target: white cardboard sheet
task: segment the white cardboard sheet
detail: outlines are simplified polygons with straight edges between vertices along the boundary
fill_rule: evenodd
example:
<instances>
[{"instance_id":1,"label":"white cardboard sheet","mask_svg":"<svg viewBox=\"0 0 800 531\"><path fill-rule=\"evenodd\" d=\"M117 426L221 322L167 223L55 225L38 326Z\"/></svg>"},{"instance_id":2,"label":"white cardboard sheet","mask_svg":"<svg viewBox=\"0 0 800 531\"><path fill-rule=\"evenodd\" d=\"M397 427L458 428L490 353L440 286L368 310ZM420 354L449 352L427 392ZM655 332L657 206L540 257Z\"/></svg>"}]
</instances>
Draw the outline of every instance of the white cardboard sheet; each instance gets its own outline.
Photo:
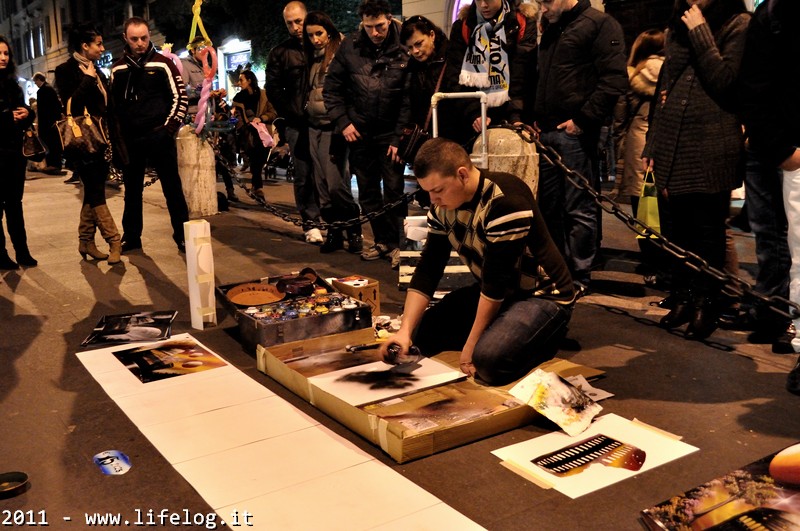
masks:
<instances>
[{"instance_id":1,"label":"white cardboard sheet","mask_svg":"<svg viewBox=\"0 0 800 531\"><path fill-rule=\"evenodd\" d=\"M549 485L573 499L595 491L622 480L627 479L694 452L699 449L669 436L662 432L613 414L598 417L586 431L575 437L571 437L562 432L555 432L493 451L492 454L511 465L511 469L518 469L538 484ZM585 439L600 434L606 435L626 444L635 446L646 452L646 459L640 470L636 471L606 466L597 462L590 465L580 473L564 477L559 477L535 465L531 460L572 445Z\"/></svg>"}]
</instances>

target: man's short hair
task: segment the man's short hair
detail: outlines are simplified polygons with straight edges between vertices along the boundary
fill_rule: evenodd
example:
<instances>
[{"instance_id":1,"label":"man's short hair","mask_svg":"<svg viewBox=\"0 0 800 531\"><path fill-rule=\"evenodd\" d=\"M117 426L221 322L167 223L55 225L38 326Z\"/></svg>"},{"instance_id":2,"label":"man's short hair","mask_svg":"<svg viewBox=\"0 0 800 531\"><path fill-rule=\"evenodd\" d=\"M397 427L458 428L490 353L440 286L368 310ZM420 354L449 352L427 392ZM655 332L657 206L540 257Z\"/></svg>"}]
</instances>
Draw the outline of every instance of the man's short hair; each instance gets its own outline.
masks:
<instances>
[{"instance_id":1,"label":"man's short hair","mask_svg":"<svg viewBox=\"0 0 800 531\"><path fill-rule=\"evenodd\" d=\"M44 73L40 72L36 72L32 77L33 81L37 81L46 82L46 77Z\"/></svg>"},{"instance_id":2,"label":"man's short hair","mask_svg":"<svg viewBox=\"0 0 800 531\"><path fill-rule=\"evenodd\" d=\"M413 167L415 176L419 179L425 178L430 174L435 172L444 177L456 175L459 167L465 167L472 170L473 165L467 152L459 144L444 138L438 137L425 142L419 150L414 160Z\"/></svg>"},{"instance_id":3,"label":"man's short hair","mask_svg":"<svg viewBox=\"0 0 800 531\"><path fill-rule=\"evenodd\" d=\"M198 35L200 36L197 36L188 43L187 48L189 50L194 50L204 45L205 43L205 39L202 35Z\"/></svg>"},{"instance_id":4,"label":"man's short hair","mask_svg":"<svg viewBox=\"0 0 800 531\"><path fill-rule=\"evenodd\" d=\"M123 35L127 35L127 30L130 26L135 25L146 25L149 30L149 25L148 21L141 17L136 16L132 16L126 20L123 24Z\"/></svg>"},{"instance_id":5,"label":"man's short hair","mask_svg":"<svg viewBox=\"0 0 800 531\"><path fill-rule=\"evenodd\" d=\"M377 18L383 15L390 17L392 13L391 8L387 0L363 0L358 9L358 15L361 20L365 17Z\"/></svg>"}]
</instances>

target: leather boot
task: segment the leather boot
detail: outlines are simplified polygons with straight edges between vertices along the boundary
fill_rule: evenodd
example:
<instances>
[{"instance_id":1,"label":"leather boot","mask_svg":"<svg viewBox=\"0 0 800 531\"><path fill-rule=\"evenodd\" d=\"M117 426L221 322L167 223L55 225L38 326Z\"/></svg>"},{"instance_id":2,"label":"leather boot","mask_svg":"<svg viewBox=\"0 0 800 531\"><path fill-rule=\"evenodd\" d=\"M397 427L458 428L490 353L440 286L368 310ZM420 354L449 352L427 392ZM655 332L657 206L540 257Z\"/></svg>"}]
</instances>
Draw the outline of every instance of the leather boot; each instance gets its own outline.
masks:
<instances>
[{"instance_id":1,"label":"leather boot","mask_svg":"<svg viewBox=\"0 0 800 531\"><path fill-rule=\"evenodd\" d=\"M120 253L121 255L121 238L115 222L107 205L103 204L94 208L96 219L102 236L110 246L110 252L107 260L109 264L116 264L121 262Z\"/></svg>"},{"instance_id":2,"label":"leather boot","mask_svg":"<svg viewBox=\"0 0 800 531\"><path fill-rule=\"evenodd\" d=\"M704 296L695 299L694 308L694 314L687 330L687 336L693 339L702 340L707 338L717 329L719 322L719 304L717 300L710 297Z\"/></svg>"},{"instance_id":3,"label":"leather boot","mask_svg":"<svg viewBox=\"0 0 800 531\"><path fill-rule=\"evenodd\" d=\"M3 249L0 253L0 270L19 270L19 265L11 259L7 252Z\"/></svg>"},{"instance_id":4,"label":"leather boot","mask_svg":"<svg viewBox=\"0 0 800 531\"><path fill-rule=\"evenodd\" d=\"M85 261L87 259L87 255L91 257L95 260L104 260L108 258L108 255L98 250L95 244L95 235L97 223L95 213L89 204L84 203L81 208L79 227L79 253Z\"/></svg>"},{"instance_id":5,"label":"leather boot","mask_svg":"<svg viewBox=\"0 0 800 531\"><path fill-rule=\"evenodd\" d=\"M671 311L660 320L660 326L669 329L673 329L681 326L691 321L694 315L694 306L689 292L675 292L674 305Z\"/></svg>"},{"instance_id":6,"label":"leather boot","mask_svg":"<svg viewBox=\"0 0 800 531\"><path fill-rule=\"evenodd\" d=\"M320 253L330 253L344 248L344 238L342 229L329 227L327 231L326 238L320 248ZM327 223L332 223L341 220L341 214L334 206L326 206L321 209L321 218Z\"/></svg>"}]
</instances>

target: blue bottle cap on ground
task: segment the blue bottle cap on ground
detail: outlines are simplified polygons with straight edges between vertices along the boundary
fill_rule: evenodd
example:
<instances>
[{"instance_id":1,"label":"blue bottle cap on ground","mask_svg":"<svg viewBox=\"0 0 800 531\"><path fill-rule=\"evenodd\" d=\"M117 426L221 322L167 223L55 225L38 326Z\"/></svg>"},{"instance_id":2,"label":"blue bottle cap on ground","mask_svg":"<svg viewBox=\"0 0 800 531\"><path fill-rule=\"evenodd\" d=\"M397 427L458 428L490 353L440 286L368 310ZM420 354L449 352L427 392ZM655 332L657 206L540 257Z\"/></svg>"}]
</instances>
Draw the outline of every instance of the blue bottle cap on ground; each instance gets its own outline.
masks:
<instances>
[{"instance_id":1,"label":"blue bottle cap on ground","mask_svg":"<svg viewBox=\"0 0 800 531\"><path fill-rule=\"evenodd\" d=\"M93 458L94 461L105 475L118 475L125 474L131 467L130 461L127 455L116 450L111 450L97 453Z\"/></svg>"}]
</instances>

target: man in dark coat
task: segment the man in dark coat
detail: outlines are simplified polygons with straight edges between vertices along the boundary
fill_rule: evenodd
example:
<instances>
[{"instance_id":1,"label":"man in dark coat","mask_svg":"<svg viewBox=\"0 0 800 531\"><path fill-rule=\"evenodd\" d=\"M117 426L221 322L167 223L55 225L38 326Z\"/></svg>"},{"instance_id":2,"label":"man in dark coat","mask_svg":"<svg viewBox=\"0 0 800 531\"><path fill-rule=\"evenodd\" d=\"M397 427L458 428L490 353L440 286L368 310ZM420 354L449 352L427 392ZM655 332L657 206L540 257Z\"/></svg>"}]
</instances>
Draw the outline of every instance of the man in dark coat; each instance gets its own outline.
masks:
<instances>
[{"instance_id":1,"label":"man in dark coat","mask_svg":"<svg viewBox=\"0 0 800 531\"><path fill-rule=\"evenodd\" d=\"M599 184L594 170L600 129L611 116L618 98L627 91L628 81L622 28L612 17L591 7L590 0L544 0L540 3L543 17L543 32L539 48L539 73L534 110L537 125L541 130L541 142L559 152L565 165L587 177L591 187ZM585 288L590 280L590 272L598 250L599 209L588 192L579 190L569 183L559 169L542 159L540 163L539 202L551 236L564 255L576 282Z\"/></svg>"},{"instance_id":2,"label":"man in dark coat","mask_svg":"<svg viewBox=\"0 0 800 531\"><path fill-rule=\"evenodd\" d=\"M284 120L286 140L289 144L294 164L294 187L295 203L303 221L305 240L310 243L322 243L323 239L320 229L313 227L313 223L321 220L319 202L313 177L308 140L308 124L304 111L306 93L306 65L302 42L303 27L306 14L306 7L302 2L292 1L285 5L283 12L284 21L290 37L272 49L269 54L265 76L265 88L269 100L275 108L279 117Z\"/></svg>"},{"instance_id":3,"label":"man in dark coat","mask_svg":"<svg viewBox=\"0 0 800 531\"><path fill-rule=\"evenodd\" d=\"M38 135L48 150L45 160L46 166L41 172L53 175L62 175L62 145L55 125L62 115L62 104L55 89L47 81L44 73L38 72L33 75L33 80L38 87L37 98Z\"/></svg>"},{"instance_id":4,"label":"man in dark coat","mask_svg":"<svg viewBox=\"0 0 800 531\"><path fill-rule=\"evenodd\" d=\"M329 67L324 86L324 100L330 119L342 133L350 148L350 170L356 175L359 192L359 202L364 213L371 213L400 198L404 190L404 167L397 156L401 127L409 121L408 101L404 97L408 90L409 79L408 72L409 56L399 37L399 24L393 20L389 4L384 0L366 0L360 5L361 29L344 40ZM365 261L392 258L392 266L399 265L399 245L403 219L407 214L407 206L404 204L371 221L375 244L362 252L361 258Z\"/></svg>"},{"instance_id":5,"label":"man in dark coat","mask_svg":"<svg viewBox=\"0 0 800 531\"><path fill-rule=\"evenodd\" d=\"M148 162L154 167L158 176L170 216L174 240L180 252L185 252L183 223L188 221L188 210L178 171L176 133L185 120L188 104L183 81L174 63L156 51L151 40L147 21L133 16L124 23L125 54L113 64L110 83L113 108L120 126L128 159L122 171L125 188L125 205L122 222L123 228L122 253L142 249L141 237L143 228L142 207L145 168Z\"/></svg>"},{"instance_id":6,"label":"man in dark coat","mask_svg":"<svg viewBox=\"0 0 800 531\"><path fill-rule=\"evenodd\" d=\"M778 168L782 174L782 193L788 228L788 245L791 256L791 266L789 272L789 299L796 303L800 303L800 195L800 97L797 92L800 75L796 66L800 56L800 4L795 0L769 0L759 5L749 26L740 73L740 85L743 116L751 148L764 168ZM790 392L800 395L800 358L788 377L786 387ZM794 351L800 350L800 339L790 339ZM800 319L795 319L790 333L794 337ZM778 183L761 182L766 189Z\"/></svg>"}]
</instances>

